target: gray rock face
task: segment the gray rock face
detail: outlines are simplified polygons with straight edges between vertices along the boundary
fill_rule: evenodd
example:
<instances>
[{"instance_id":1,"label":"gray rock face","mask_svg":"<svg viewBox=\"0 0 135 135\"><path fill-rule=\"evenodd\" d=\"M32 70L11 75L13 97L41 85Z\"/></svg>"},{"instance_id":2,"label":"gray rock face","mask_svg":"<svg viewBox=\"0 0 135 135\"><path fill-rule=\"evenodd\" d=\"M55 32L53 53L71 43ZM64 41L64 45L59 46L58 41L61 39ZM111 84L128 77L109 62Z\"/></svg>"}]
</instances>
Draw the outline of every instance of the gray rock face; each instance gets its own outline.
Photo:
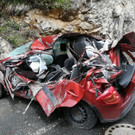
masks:
<instances>
[{"instance_id":1,"label":"gray rock face","mask_svg":"<svg viewBox=\"0 0 135 135\"><path fill-rule=\"evenodd\" d=\"M132 31L135 29L135 23L134 19L135 15L135 1L133 0L115 0L111 1L105 0L89 0L85 0L85 7L84 5L81 11L80 9L81 14L84 14L84 20L82 20L82 23L83 21L85 26L85 21L93 25L92 29L89 28L89 32L97 33L102 36L105 37L109 38L114 39L121 37L122 35L123 34L127 32Z\"/></svg>"},{"instance_id":2,"label":"gray rock face","mask_svg":"<svg viewBox=\"0 0 135 135\"><path fill-rule=\"evenodd\" d=\"M72 0L72 5L65 11L64 11L60 9L54 9L48 13L49 12L44 12L43 10L33 9L29 11L28 11L26 15L22 15L24 16L23 21L25 21L25 23L29 24L30 28L33 28L43 36L45 34L56 34L62 32L62 33L69 32L83 32L100 36L104 38L116 39L120 37L125 33L135 30L135 0ZM22 9L21 7L20 10Z\"/></svg>"},{"instance_id":3,"label":"gray rock face","mask_svg":"<svg viewBox=\"0 0 135 135\"><path fill-rule=\"evenodd\" d=\"M7 14L16 15L20 15L24 13L25 13L31 9L30 5L20 4L15 5L17 6L10 4L8 5L10 6L8 6L4 9Z\"/></svg>"},{"instance_id":4,"label":"gray rock face","mask_svg":"<svg viewBox=\"0 0 135 135\"><path fill-rule=\"evenodd\" d=\"M12 50L11 46L10 45L7 41L0 37L0 59L2 59L6 57Z\"/></svg>"}]
</instances>

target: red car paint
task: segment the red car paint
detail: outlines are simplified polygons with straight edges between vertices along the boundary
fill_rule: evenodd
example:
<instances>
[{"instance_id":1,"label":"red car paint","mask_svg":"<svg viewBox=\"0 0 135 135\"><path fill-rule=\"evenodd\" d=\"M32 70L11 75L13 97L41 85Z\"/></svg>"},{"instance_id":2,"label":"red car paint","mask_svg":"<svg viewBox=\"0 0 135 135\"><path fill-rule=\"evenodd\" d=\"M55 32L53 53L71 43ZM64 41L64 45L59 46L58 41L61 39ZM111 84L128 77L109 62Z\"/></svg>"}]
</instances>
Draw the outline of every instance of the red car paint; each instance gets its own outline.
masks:
<instances>
[{"instance_id":1,"label":"red car paint","mask_svg":"<svg viewBox=\"0 0 135 135\"><path fill-rule=\"evenodd\" d=\"M31 50L43 50L48 49L54 46L51 44L61 35L53 35L55 36L50 36L44 37L37 39L33 42L31 46Z\"/></svg>"},{"instance_id":2,"label":"red car paint","mask_svg":"<svg viewBox=\"0 0 135 135\"><path fill-rule=\"evenodd\" d=\"M47 115L48 117L56 108L63 107L72 107L76 105L80 100L83 100L89 104L94 110L97 114L101 121L101 122L105 122L114 121L122 117L122 116L131 104L133 104L135 97L134 98L135 82L135 72L130 83L125 89L125 91L124 95L120 95L117 91L113 86L109 86L110 83L105 79L103 78L98 79L94 79L97 89L102 91L97 93L97 98L96 96L95 87L91 80L89 79L92 74L98 74L102 71L100 69L96 70L95 70L94 66L93 69L89 70L89 71L85 77L77 83L72 79L63 79L58 82L53 84L49 84L39 90L35 96L36 99L40 104L43 109ZM112 48L106 52L110 57L112 63L119 67L121 66L120 57L120 53L118 48L121 47L123 51L127 52L126 50L128 49L134 51L135 51L135 46L133 46L135 43L135 34L133 33L128 34L123 37L114 48ZM57 36L42 37L44 38L37 39L33 42L31 46L30 51L23 55L22 55L24 58L29 55L32 54L49 49L53 47L53 44L55 40L59 37L65 35L55 35ZM11 82L8 79L3 83L2 79L1 81L2 83L9 91L11 94L12 84L7 84ZM19 75L18 76L16 72L13 74L15 74L21 79L27 83L29 82L34 83L34 81L27 78L23 76ZM24 91L16 91L16 95L19 96L26 98L29 98ZM4 63L3 62L14 58L15 57L11 58L9 57L0 61L0 63ZM111 79L113 79L117 76L123 72L120 71L119 73L113 76L111 76ZM135 61L135 57L130 55L130 53L127 54L133 59L134 63ZM67 37L73 36L74 34L66 34ZM28 94L33 95L33 91L32 93L30 89ZM16 66L22 63L18 62L15 66ZM78 35L76 33L75 36Z\"/></svg>"}]
</instances>

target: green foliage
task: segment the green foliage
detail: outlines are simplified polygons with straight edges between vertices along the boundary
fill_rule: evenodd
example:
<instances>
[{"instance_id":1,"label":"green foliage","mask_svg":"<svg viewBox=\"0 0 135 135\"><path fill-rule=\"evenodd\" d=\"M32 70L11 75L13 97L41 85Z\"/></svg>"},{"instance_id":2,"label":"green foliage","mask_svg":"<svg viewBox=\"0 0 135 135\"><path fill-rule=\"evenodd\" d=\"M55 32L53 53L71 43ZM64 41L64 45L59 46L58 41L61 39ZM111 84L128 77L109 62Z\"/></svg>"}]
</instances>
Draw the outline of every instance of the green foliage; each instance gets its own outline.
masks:
<instances>
[{"instance_id":1,"label":"green foliage","mask_svg":"<svg viewBox=\"0 0 135 135\"><path fill-rule=\"evenodd\" d=\"M20 25L10 21L8 21L6 25L9 27L10 27L16 30L19 30L21 26Z\"/></svg>"},{"instance_id":2,"label":"green foliage","mask_svg":"<svg viewBox=\"0 0 135 135\"><path fill-rule=\"evenodd\" d=\"M8 39L8 41L12 43L14 47L16 47L25 43L26 43L26 40L25 39L21 39L19 36L15 35L11 36L9 36Z\"/></svg>"},{"instance_id":3,"label":"green foliage","mask_svg":"<svg viewBox=\"0 0 135 135\"><path fill-rule=\"evenodd\" d=\"M5 33L9 30L6 29L8 28L4 26L0 26L0 32Z\"/></svg>"},{"instance_id":4,"label":"green foliage","mask_svg":"<svg viewBox=\"0 0 135 135\"><path fill-rule=\"evenodd\" d=\"M8 21L6 25L10 27L13 27L14 23L15 22L12 22Z\"/></svg>"},{"instance_id":5,"label":"green foliage","mask_svg":"<svg viewBox=\"0 0 135 135\"><path fill-rule=\"evenodd\" d=\"M4 14L2 13L4 12L0 11L0 17Z\"/></svg>"},{"instance_id":6,"label":"green foliage","mask_svg":"<svg viewBox=\"0 0 135 135\"><path fill-rule=\"evenodd\" d=\"M47 8L48 9L56 8L60 8L60 7L64 9L68 8L71 4L71 0L39 0L39 5L41 5Z\"/></svg>"},{"instance_id":7,"label":"green foliage","mask_svg":"<svg viewBox=\"0 0 135 135\"><path fill-rule=\"evenodd\" d=\"M24 35L20 33L21 26L20 25L16 23L9 20L9 19L7 20L3 23L0 21L0 36L4 38L6 40L10 42L13 46L13 48L16 48L18 46L26 43L26 39L24 39L28 37L24 37L21 35Z\"/></svg>"},{"instance_id":8,"label":"green foliage","mask_svg":"<svg viewBox=\"0 0 135 135\"><path fill-rule=\"evenodd\" d=\"M2 33L8 32L8 29L11 28L15 30L19 30L21 26L20 25L10 21L7 22L7 23L2 26L0 26L0 32L4 32Z\"/></svg>"},{"instance_id":9,"label":"green foliage","mask_svg":"<svg viewBox=\"0 0 135 135\"><path fill-rule=\"evenodd\" d=\"M7 4L5 5L10 4L25 4L30 0L2 0L1 3L3 4Z\"/></svg>"},{"instance_id":10,"label":"green foliage","mask_svg":"<svg viewBox=\"0 0 135 135\"><path fill-rule=\"evenodd\" d=\"M47 10L55 8L60 8L67 9L71 4L71 0L9 0L11 1L7 0L2 0L1 3L6 6L6 5L15 4L13 5L22 4L27 4L31 5L35 7L40 7L38 8L42 7Z\"/></svg>"},{"instance_id":11,"label":"green foliage","mask_svg":"<svg viewBox=\"0 0 135 135\"><path fill-rule=\"evenodd\" d=\"M15 35L16 36L9 36L8 40L16 47L18 46L18 39L19 37Z\"/></svg>"}]
</instances>

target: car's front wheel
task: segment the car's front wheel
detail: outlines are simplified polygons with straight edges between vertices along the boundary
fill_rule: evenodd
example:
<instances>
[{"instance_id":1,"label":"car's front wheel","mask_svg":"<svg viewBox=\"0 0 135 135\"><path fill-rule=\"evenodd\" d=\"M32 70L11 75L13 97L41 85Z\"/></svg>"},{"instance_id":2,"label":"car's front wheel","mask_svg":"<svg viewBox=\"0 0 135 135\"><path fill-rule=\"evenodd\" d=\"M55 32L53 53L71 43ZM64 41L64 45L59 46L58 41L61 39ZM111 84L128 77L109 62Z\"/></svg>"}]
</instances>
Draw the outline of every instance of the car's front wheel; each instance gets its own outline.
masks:
<instances>
[{"instance_id":1,"label":"car's front wheel","mask_svg":"<svg viewBox=\"0 0 135 135\"><path fill-rule=\"evenodd\" d=\"M94 127L96 125L97 121L98 120L96 115L92 109L88 104L83 101L79 102L78 104L71 108L66 108L64 112L66 118L69 123L76 127L84 129L90 129Z\"/></svg>"},{"instance_id":2,"label":"car's front wheel","mask_svg":"<svg viewBox=\"0 0 135 135\"><path fill-rule=\"evenodd\" d=\"M5 92L4 92L2 84L0 82L0 99L4 97L3 96L5 95Z\"/></svg>"}]
</instances>

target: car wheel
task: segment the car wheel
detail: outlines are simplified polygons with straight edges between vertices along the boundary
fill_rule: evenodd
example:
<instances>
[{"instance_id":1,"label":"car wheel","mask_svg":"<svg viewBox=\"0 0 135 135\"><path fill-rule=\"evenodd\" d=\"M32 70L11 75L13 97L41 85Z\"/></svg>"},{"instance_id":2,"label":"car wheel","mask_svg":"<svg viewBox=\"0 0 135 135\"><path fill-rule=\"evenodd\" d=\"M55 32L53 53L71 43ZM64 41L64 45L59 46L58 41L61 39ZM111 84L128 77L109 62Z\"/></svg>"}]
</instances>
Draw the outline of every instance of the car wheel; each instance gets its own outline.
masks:
<instances>
[{"instance_id":1,"label":"car wheel","mask_svg":"<svg viewBox=\"0 0 135 135\"><path fill-rule=\"evenodd\" d=\"M0 100L2 98L3 94L3 92L1 84L0 85Z\"/></svg>"},{"instance_id":2,"label":"car wheel","mask_svg":"<svg viewBox=\"0 0 135 135\"><path fill-rule=\"evenodd\" d=\"M79 128L86 129L90 129L94 127L96 125L97 121L98 120L96 115L92 109L88 104L83 101L80 101L78 104L71 108L65 108L64 114L68 122L72 125Z\"/></svg>"},{"instance_id":3,"label":"car wheel","mask_svg":"<svg viewBox=\"0 0 135 135\"><path fill-rule=\"evenodd\" d=\"M4 89L1 83L0 84L0 99L4 97L6 94L6 92L4 92Z\"/></svg>"}]
</instances>

